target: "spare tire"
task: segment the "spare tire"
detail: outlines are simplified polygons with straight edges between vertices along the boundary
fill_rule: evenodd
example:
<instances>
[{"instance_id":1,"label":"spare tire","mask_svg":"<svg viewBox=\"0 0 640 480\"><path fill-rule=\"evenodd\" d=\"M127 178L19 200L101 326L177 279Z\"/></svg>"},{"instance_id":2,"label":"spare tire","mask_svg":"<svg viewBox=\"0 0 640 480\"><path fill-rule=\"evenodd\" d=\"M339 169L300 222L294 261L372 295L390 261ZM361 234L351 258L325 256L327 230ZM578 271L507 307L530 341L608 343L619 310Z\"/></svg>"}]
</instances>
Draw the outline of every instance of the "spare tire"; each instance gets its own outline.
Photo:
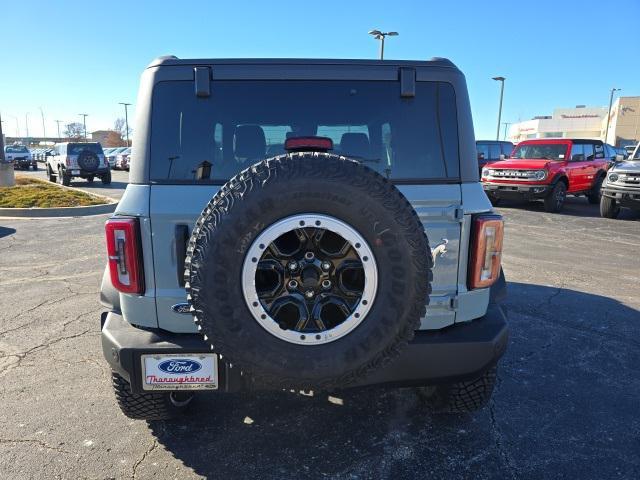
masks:
<instances>
[{"instance_id":1,"label":"spare tire","mask_svg":"<svg viewBox=\"0 0 640 480\"><path fill-rule=\"evenodd\" d=\"M257 387L332 389L344 387L380 368L399 353L413 337L425 312L430 290L432 259L424 228L409 202L391 182L366 166L343 157L326 153L297 152L258 162L229 180L211 200L196 223L188 245L185 273L187 296L198 328L212 349L242 369Z\"/></svg>"},{"instance_id":2,"label":"spare tire","mask_svg":"<svg viewBox=\"0 0 640 480\"><path fill-rule=\"evenodd\" d=\"M80 168L86 171L91 172L96 171L99 166L99 159L97 155L93 152L89 150L82 150L78 156L78 164Z\"/></svg>"}]
</instances>

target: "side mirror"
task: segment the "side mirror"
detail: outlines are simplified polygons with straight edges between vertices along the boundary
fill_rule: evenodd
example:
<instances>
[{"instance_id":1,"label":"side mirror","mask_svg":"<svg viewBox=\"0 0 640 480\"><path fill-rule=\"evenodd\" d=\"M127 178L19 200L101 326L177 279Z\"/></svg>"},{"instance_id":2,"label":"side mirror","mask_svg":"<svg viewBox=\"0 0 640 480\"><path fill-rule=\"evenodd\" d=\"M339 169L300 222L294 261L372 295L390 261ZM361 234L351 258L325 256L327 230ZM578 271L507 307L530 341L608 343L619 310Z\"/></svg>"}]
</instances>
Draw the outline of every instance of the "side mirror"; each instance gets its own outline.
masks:
<instances>
[{"instance_id":1,"label":"side mirror","mask_svg":"<svg viewBox=\"0 0 640 480\"><path fill-rule=\"evenodd\" d=\"M616 162L620 162L624 161L624 156L620 154L616 154L614 158L615 163Z\"/></svg>"}]
</instances>

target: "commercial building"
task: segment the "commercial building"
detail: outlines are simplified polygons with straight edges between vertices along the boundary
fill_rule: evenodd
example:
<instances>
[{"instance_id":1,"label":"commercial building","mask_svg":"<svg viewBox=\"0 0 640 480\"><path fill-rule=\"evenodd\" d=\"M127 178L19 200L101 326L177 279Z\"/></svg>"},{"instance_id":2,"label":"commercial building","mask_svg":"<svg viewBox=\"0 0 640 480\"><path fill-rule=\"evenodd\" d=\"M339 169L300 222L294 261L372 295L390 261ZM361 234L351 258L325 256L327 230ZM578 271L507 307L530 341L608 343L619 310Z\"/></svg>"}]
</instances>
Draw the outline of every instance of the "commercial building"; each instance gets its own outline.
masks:
<instances>
[{"instance_id":1,"label":"commercial building","mask_svg":"<svg viewBox=\"0 0 640 480\"><path fill-rule=\"evenodd\" d=\"M640 97L618 97L612 106L609 122L609 128L607 133L607 117L608 109L604 107L588 107L584 105L579 105L574 108L556 108L551 116L537 116L532 119L512 124L509 129L508 139L515 143L528 139L539 138L567 138L606 139L607 143L618 146L635 145L640 141Z\"/></svg>"}]
</instances>

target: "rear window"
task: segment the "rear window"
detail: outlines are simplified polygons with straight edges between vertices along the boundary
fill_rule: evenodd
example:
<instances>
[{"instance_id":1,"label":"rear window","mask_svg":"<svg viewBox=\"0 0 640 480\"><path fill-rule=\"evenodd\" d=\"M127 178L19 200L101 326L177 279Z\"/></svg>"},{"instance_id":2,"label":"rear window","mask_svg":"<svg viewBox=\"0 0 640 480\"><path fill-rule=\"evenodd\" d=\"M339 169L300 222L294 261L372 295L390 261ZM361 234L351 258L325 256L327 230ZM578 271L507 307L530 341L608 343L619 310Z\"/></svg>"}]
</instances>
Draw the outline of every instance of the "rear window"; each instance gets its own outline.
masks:
<instances>
[{"instance_id":1,"label":"rear window","mask_svg":"<svg viewBox=\"0 0 640 480\"><path fill-rule=\"evenodd\" d=\"M211 83L211 97L196 98L192 82L161 82L154 89L152 112L151 157L150 175L152 182L193 181L204 162L211 164L209 180L222 183L241 170L262 159L284 153L284 144L287 138L312 135L326 136L334 141L334 153L351 156L393 180L455 179L459 177L458 135L455 93L451 84L440 82L417 82L415 98L400 98L398 82L373 81L215 81Z\"/></svg>"},{"instance_id":2,"label":"rear window","mask_svg":"<svg viewBox=\"0 0 640 480\"><path fill-rule=\"evenodd\" d=\"M79 143L77 144L68 144L67 149L67 155L76 155L80 154L80 152L88 150L96 154L101 154L103 153L101 145L97 143Z\"/></svg>"},{"instance_id":3,"label":"rear window","mask_svg":"<svg viewBox=\"0 0 640 480\"><path fill-rule=\"evenodd\" d=\"M521 159L537 159L560 160L565 159L568 145L556 143L552 144L536 143L534 144L519 144L512 153L512 158Z\"/></svg>"},{"instance_id":4,"label":"rear window","mask_svg":"<svg viewBox=\"0 0 640 480\"><path fill-rule=\"evenodd\" d=\"M5 149L6 153L28 153L27 147L23 146L7 146Z\"/></svg>"}]
</instances>

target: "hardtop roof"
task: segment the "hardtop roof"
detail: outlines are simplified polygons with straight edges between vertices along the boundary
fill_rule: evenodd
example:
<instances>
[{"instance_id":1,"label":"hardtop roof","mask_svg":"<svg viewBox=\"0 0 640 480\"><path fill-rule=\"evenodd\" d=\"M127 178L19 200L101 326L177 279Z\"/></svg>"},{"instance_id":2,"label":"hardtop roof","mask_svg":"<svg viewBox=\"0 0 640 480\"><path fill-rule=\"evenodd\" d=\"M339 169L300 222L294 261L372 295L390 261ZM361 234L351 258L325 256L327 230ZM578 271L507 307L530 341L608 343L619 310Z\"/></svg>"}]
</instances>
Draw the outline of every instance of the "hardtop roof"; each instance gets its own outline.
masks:
<instances>
[{"instance_id":1,"label":"hardtop roof","mask_svg":"<svg viewBox=\"0 0 640 480\"><path fill-rule=\"evenodd\" d=\"M448 59L439 57L434 57L428 60L382 60L360 59L313 59L291 58L237 58L181 59L175 56L170 55L156 58L149 64L147 68L163 66L196 66L219 65L309 65L381 66L424 67L446 67L458 70L456 65Z\"/></svg>"}]
</instances>

